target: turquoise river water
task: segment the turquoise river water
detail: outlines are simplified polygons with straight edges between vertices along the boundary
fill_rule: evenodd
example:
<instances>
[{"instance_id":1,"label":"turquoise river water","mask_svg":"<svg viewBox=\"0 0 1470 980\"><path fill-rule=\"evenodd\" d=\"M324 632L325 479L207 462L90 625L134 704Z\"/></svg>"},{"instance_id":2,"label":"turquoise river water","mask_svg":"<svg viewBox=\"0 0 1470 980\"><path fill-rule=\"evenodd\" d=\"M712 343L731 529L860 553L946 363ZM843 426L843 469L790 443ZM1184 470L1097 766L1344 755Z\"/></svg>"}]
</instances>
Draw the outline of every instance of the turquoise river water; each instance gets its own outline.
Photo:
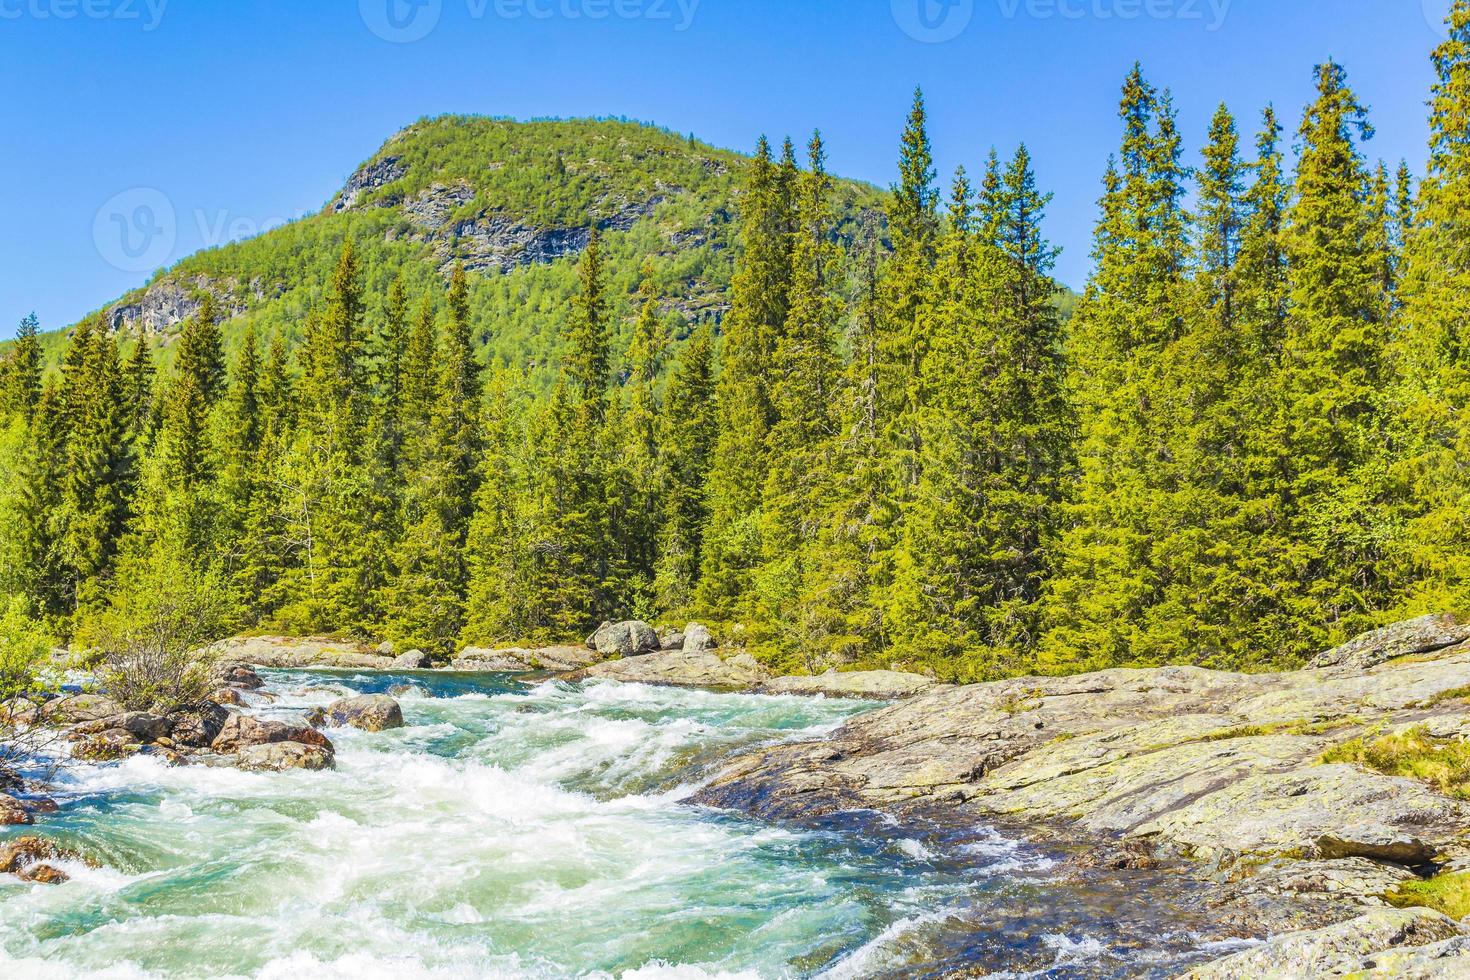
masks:
<instances>
[{"instance_id":1,"label":"turquoise river water","mask_svg":"<svg viewBox=\"0 0 1470 980\"><path fill-rule=\"evenodd\" d=\"M32 828L7 828L0 838L41 831L98 858L102 867L67 866L74 880L49 888L0 878L0 977L11 978L451 978L720 978L973 976L1057 978L1163 976L1226 947L1202 942L1179 880L1108 883L1065 874L1059 857L985 827L908 826L874 813L858 813L810 826L775 826L683 803L714 764L736 748L774 740L817 736L875 705L849 701L707 693L632 685L531 683L496 675L268 671L266 715L285 718L345 695L400 686L407 727L384 733L332 732L338 751L335 771L257 774L200 766L170 768L149 757L64 773L55 795L62 808Z\"/></svg>"}]
</instances>

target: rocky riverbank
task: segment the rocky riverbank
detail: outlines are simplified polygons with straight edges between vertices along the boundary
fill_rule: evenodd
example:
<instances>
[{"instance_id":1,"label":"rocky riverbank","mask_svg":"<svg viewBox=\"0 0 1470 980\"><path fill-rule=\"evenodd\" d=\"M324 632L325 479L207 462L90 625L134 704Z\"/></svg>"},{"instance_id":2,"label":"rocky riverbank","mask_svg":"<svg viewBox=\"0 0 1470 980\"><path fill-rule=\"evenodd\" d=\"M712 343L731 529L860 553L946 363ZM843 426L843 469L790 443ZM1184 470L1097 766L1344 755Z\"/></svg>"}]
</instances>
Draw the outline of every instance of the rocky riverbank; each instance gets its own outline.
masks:
<instances>
[{"instance_id":1,"label":"rocky riverbank","mask_svg":"<svg viewBox=\"0 0 1470 980\"><path fill-rule=\"evenodd\" d=\"M349 726L375 732L404 725L400 706L392 697L369 695L339 700L313 713L303 725L259 718L247 709L271 698L259 690L264 684L252 666L230 662L216 669L216 690L208 697L163 713L132 711L103 695L92 693L68 694L41 701L18 699L3 706L7 722L64 766L115 762L136 755L152 755L171 765L227 766L247 771L323 770L335 766L335 746L320 729ZM23 880L51 884L68 881L67 873L49 862L73 860L90 864L90 857L62 847L44 837L26 835L0 847L0 873L14 874ZM0 825L28 825L57 810L44 779L25 779L0 765Z\"/></svg>"},{"instance_id":2,"label":"rocky riverbank","mask_svg":"<svg viewBox=\"0 0 1470 980\"><path fill-rule=\"evenodd\" d=\"M731 760L696 797L696 802L776 819L809 818L852 808L940 811L978 821L995 820L1087 844L1080 863L1125 870L1173 862L1218 884L1210 903L1223 931L1246 938L1325 928L1317 937L1292 935L1195 973L1199 977L1319 976L1300 951L1350 966L1385 949L1443 943L1418 958L1461 972L1411 974L1470 976L1470 944L1459 939L1469 929L1436 913L1388 911L1386 897L1411 884L1470 866L1470 809L1451 766L1470 733L1470 627L1450 617L1429 617L1369 635L1321 656L1305 671L1265 675L1228 674L1187 667L1111 671L1064 678L1031 678L926 692L895 706L856 718L826 740L761 748Z\"/></svg>"}]
</instances>

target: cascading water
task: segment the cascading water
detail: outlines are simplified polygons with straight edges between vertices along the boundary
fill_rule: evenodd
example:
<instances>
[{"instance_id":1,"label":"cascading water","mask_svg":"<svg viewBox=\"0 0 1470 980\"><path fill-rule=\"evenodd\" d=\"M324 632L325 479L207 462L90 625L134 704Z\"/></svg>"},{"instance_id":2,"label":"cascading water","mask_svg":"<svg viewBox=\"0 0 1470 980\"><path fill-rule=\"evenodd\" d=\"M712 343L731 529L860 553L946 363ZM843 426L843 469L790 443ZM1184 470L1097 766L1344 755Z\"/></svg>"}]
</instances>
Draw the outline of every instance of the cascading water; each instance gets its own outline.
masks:
<instances>
[{"instance_id":1,"label":"cascading water","mask_svg":"<svg viewBox=\"0 0 1470 980\"><path fill-rule=\"evenodd\" d=\"M150 757L65 773L56 796L62 809L35 829L98 858L101 868L66 865L74 880L53 888L0 878L0 977L360 978L913 976L957 967L1050 977L1163 976L1202 952L1185 919L1145 894L1121 895L1059 878L1048 856L983 828L907 827L876 814L855 814L819 827L775 827L682 804L706 767L733 749L765 740L818 735L873 705L847 701L721 694L614 684L523 683L504 676L421 673L389 676L266 671L275 699L261 713L284 717L351 693L379 692L399 683L407 727L385 733L335 730L336 771L261 774L201 766L171 768Z\"/></svg>"}]
</instances>

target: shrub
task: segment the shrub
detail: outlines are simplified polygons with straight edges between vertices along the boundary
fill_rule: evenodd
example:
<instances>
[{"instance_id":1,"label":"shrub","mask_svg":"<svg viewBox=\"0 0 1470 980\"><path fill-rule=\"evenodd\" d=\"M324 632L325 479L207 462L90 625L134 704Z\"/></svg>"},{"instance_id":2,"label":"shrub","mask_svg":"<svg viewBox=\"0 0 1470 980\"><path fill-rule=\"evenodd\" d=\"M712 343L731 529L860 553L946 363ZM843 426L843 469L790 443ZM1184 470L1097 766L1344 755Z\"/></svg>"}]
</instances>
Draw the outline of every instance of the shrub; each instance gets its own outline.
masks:
<instances>
[{"instance_id":1,"label":"shrub","mask_svg":"<svg viewBox=\"0 0 1470 980\"><path fill-rule=\"evenodd\" d=\"M1428 880L1410 882L1384 896L1389 903L1399 908L1421 907L1436 910L1458 920L1470 915L1470 873L1449 873Z\"/></svg>"},{"instance_id":2,"label":"shrub","mask_svg":"<svg viewBox=\"0 0 1470 980\"><path fill-rule=\"evenodd\" d=\"M210 693L215 656L208 647L225 634L228 614L227 590L216 575L171 568L156 574L127 593L115 596L110 606L88 627L88 639L98 652L98 672L107 695L130 710L167 711L198 700Z\"/></svg>"},{"instance_id":3,"label":"shrub","mask_svg":"<svg viewBox=\"0 0 1470 980\"><path fill-rule=\"evenodd\" d=\"M28 617L26 603L21 598L12 598L1 607L0 618L0 703L31 692L35 687L38 672L48 657L53 642L41 624Z\"/></svg>"}]
</instances>

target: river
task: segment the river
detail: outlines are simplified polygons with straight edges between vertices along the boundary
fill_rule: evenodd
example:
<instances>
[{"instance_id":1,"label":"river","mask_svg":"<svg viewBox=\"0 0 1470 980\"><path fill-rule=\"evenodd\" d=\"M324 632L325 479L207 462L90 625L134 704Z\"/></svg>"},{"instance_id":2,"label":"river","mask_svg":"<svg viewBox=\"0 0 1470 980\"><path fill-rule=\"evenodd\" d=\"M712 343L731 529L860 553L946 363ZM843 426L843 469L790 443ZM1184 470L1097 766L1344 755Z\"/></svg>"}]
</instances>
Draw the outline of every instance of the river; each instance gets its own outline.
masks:
<instances>
[{"instance_id":1,"label":"river","mask_svg":"<svg viewBox=\"0 0 1470 980\"><path fill-rule=\"evenodd\" d=\"M850 701L726 694L604 683L525 682L501 675L262 671L272 700L261 713L284 718L351 693L380 692L398 685L407 727L383 733L338 730L335 771L261 774L201 766L171 768L150 757L63 773L56 797L62 808L32 828L6 828L3 838L40 831L99 859L101 868L66 864L74 880L52 888L0 878L0 976L11 978L449 978L923 977L962 967L975 977L1168 977L1179 965L1226 949L1201 942L1180 878L1112 883L1065 874L1059 856L982 826L904 825L880 814L858 813L810 826L774 826L681 803L718 760L735 748L776 739L817 736L875 705Z\"/></svg>"}]
</instances>

